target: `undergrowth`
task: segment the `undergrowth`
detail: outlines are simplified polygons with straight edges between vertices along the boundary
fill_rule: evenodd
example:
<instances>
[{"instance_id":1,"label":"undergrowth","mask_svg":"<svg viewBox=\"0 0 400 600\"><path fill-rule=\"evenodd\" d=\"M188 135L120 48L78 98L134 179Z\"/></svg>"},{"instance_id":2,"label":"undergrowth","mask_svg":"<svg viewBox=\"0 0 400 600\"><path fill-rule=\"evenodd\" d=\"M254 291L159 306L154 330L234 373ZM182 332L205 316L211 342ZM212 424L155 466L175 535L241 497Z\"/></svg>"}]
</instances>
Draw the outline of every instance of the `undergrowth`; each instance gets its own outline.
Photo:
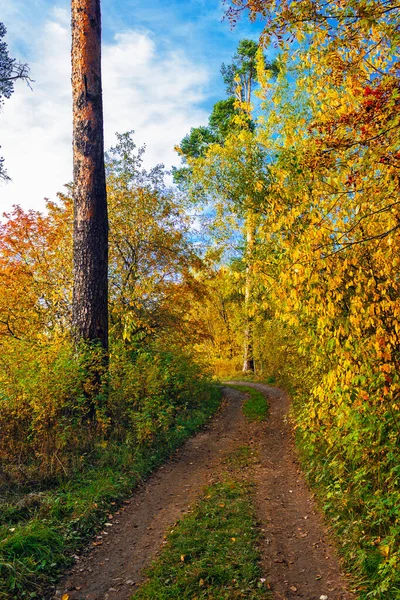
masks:
<instances>
[{"instance_id":1,"label":"undergrowth","mask_svg":"<svg viewBox=\"0 0 400 600\"><path fill-rule=\"evenodd\" d=\"M300 412L297 416L297 442L303 467L336 536L340 550L356 582L360 600L398 600L400 596L400 504L398 451L385 431L385 425L374 420L376 415L366 415L362 420L350 415L347 424L340 427L334 445L325 439L321 441L311 432L305 430Z\"/></svg>"},{"instance_id":2,"label":"undergrowth","mask_svg":"<svg viewBox=\"0 0 400 600\"><path fill-rule=\"evenodd\" d=\"M110 511L116 508L119 502L130 494L139 481L145 477L214 414L220 403L220 392L215 387L205 391L202 403L178 414L166 433L161 430L152 439L152 443L133 448L131 444L112 442L100 450L92 465L69 479L60 480L51 488L22 495L18 498L9 499L1 505L0 530L0 599L44 598L53 581L57 580L62 570L72 563L74 553L86 543L92 534L104 524Z\"/></svg>"}]
</instances>

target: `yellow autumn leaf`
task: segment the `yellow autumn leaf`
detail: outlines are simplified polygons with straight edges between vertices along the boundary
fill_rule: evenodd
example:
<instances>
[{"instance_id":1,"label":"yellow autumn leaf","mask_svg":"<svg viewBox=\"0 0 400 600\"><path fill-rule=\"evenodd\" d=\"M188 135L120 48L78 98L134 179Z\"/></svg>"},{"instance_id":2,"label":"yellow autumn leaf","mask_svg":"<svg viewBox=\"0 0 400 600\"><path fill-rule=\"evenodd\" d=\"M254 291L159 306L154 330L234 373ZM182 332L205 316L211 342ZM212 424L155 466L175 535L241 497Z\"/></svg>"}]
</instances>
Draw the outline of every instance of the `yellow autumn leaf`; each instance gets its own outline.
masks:
<instances>
[{"instance_id":1,"label":"yellow autumn leaf","mask_svg":"<svg viewBox=\"0 0 400 600\"><path fill-rule=\"evenodd\" d=\"M380 549L380 553L385 557L388 558L390 554L390 546L388 545L382 545L384 546L380 546L379 551Z\"/></svg>"}]
</instances>

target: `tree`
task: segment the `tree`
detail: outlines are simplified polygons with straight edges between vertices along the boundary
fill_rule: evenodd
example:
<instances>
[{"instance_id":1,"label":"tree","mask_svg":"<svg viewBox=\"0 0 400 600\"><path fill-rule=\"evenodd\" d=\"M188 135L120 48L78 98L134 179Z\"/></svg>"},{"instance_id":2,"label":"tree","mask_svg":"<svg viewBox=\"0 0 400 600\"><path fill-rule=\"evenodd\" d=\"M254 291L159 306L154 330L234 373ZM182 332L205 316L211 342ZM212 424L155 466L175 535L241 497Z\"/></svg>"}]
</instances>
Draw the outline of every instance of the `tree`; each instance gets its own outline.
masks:
<instances>
[{"instance_id":1,"label":"tree","mask_svg":"<svg viewBox=\"0 0 400 600\"><path fill-rule=\"evenodd\" d=\"M99 343L106 351L108 347L108 227L104 156L101 67L101 21L100 0L72 0L72 73L73 107L74 199L74 279L73 302L73 328L76 339Z\"/></svg>"},{"instance_id":2,"label":"tree","mask_svg":"<svg viewBox=\"0 0 400 600\"><path fill-rule=\"evenodd\" d=\"M317 482L330 513L335 513L335 526L351 565L358 562L354 573L361 579L360 597L394 598L399 588L399 528L396 520L399 495L395 470L399 464L400 404L399 258L400 254L399 151L399 3L394 0L234 0L231 15L247 7L267 20L261 40L266 44L273 38L282 48L283 63L290 74L286 81L280 77L276 86L264 81L263 91L271 107L258 131L258 140L271 156L269 193L259 208L269 216L258 234L258 279L265 289L263 304L270 309L270 322L264 321L265 358L282 384L289 383L295 395L293 415L296 422L296 435L311 479ZM371 569L370 558L375 554L379 558Z\"/></svg>"},{"instance_id":3,"label":"tree","mask_svg":"<svg viewBox=\"0 0 400 600\"><path fill-rule=\"evenodd\" d=\"M179 150L189 167L178 170L176 180L181 181L191 181L193 192L197 195L199 185L231 207L234 213L244 220L245 242L244 326L243 367L244 372L254 371L253 342L253 317L254 313L253 288L253 268L258 218L254 211L257 204L256 198L264 192L268 176L264 154L255 140L256 127L252 117L252 101L257 80L258 63L262 62L265 70L274 76L278 71L277 62L266 63L259 50L256 42L247 39L241 41L230 65L222 65L221 70L229 97L216 104L209 119L209 126L190 130L190 134L183 139Z\"/></svg>"},{"instance_id":4,"label":"tree","mask_svg":"<svg viewBox=\"0 0 400 600\"><path fill-rule=\"evenodd\" d=\"M228 92L235 95L243 108L250 125L253 123L251 117L251 102L253 89L256 82L256 61L258 46L253 40L241 40L236 53L231 64L227 66L223 65L221 70ZM254 372L252 312L251 306L252 292L252 261L255 245L256 223L253 211L250 207L246 211L245 219L246 241L245 263L246 267L245 294L245 318L243 360L243 372Z\"/></svg>"},{"instance_id":5,"label":"tree","mask_svg":"<svg viewBox=\"0 0 400 600\"><path fill-rule=\"evenodd\" d=\"M7 30L3 23L0 23L0 110L4 102L4 99L10 98L14 90L14 83L18 80L24 80L29 83L29 68L27 64L18 62L9 56L7 45L2 39L5 35ZM9 178L4 167L4 159L0 156L0 180L8 180Z\"/></svg>"},{"instance_id":6,"label":"tree","mask_svg":"<svg viewBox=\"0 0 400 600\"><path fill-rule=\"evenodd\" d=\"M132 137L132 132L117 135L118 144L106 153L107 187L110 221L110 340L123 338L126 345L134 349L146 347L155 337L170 335L184 344L192 340L196 329L192 327L186 318L195 295L200 293L200 286L194 274L202 268L202 262L196 255L190 243L190 228L193 220L187 215L185 204L177 191L166 186L164 166L158 165L147 171L142 166L144 147L137 148Z\"/></svg>"},{"instance_id":7,"label":"tree","mask_svg":"<svg viewBox=\"0 0 400 600\"><path fill-rule=\"evenodd\" d=\"M246 102L249 106L253 97L254 86L257 81L257 55L259 48L257 42L248 39L244 39L239 42L237 51L233 57L232 63L228 65L222 64L221 71L228 95L236 98L241 102ZM265 64L265 68L274 76L277 76L279 70L277 61L273 61Z\"/></svg>"}]
</instances>

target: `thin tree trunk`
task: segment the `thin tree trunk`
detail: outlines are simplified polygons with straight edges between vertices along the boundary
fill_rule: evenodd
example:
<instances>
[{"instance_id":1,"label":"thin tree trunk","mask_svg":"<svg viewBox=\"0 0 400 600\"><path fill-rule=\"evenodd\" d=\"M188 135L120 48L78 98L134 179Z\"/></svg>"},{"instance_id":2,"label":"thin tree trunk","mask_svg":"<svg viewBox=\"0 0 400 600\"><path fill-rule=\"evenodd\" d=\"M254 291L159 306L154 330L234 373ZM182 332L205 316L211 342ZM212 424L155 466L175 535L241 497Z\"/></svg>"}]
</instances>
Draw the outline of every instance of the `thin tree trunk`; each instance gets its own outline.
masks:
<instances>
[{"instance_id":1,"label":"thin tree trunk","mask_svg":"<svg viewBox=\"0 0 400 600\"><path fill-rule=\"evenodd\" d=\"M72 0L72 79L73 101L73 150L74 172L74 277L73 300L73 328L76 339L99 342L104 349L108 349L108 227L104 158L102 92L101 75L101 23L100 0Z\"/></svg>"},{"instance_id":2,"label":"thin tree trunk","mask_svg":"<svg viewBox=\"0 0 400 600\"><path fill-rule=\"evenodd\" d=\"M254 372L253 339L253 317L252 302L253 280L253 263L256 229L254 213L249 209L246 216L246 271L245 294L245 318L244 341L244 353L243 372Z\"/></svg>"}]
</instances>

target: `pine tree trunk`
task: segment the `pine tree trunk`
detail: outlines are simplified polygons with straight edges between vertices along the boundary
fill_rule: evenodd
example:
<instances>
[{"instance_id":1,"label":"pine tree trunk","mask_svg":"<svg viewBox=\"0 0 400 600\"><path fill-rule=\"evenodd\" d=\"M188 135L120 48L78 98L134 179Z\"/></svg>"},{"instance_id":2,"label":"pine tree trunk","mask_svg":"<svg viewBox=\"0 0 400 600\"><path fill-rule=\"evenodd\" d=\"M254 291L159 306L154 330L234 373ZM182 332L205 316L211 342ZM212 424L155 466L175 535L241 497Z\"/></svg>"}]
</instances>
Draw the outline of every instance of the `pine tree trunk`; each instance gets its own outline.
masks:
<instances>
[{"instance_id":1,"label":"pine tree trunk","mask_svg":"<svg viewBox=\"0 0 400 600\"><path fill-rule=\"evenodd\" d=\"M250 209L246 216L246 271L245 294L245 318L244 341L244 353L243 372L254 372L253 339L253 319L252 302L253 280L253 270L252 266L253 262L256 230L254 215Z\"/></svg>"},{"instance_id":2,"label":"pine tree trunk","mask_svg":"<svg viewBox=\"0 0 400 600\"><path fill-rule=\"evenodd\" d=\"M74 172L74 277L73 300L73 328L76 339L97 342L107 351L108 344L108 225L104 157L102 92L101 75L101 23L100 0L72 0L72 78L73 100L73 150Z\"/></svg>"}]
</instances>

